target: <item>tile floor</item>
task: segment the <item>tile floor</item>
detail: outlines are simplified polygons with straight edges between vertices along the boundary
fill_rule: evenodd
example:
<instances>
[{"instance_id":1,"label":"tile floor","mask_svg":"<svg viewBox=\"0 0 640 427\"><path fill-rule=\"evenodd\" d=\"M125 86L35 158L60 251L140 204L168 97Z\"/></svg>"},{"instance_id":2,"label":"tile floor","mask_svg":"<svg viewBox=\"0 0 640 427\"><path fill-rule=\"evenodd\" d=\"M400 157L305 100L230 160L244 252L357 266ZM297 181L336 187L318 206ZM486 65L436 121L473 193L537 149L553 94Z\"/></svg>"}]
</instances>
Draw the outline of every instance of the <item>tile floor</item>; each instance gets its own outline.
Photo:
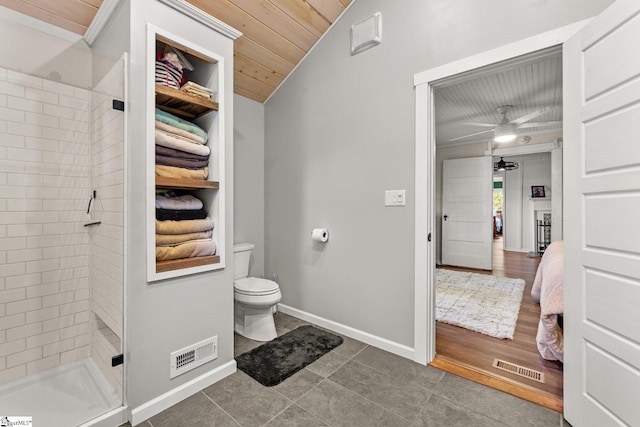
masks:
<instances>
[{"instance_id":1,"label":"tile floor","mask_svg":"<svg viewBox=\"0 0 640 427\"><path fill-rule=\"evenodd\" d=\"M424 366L344 336L343 344L275 387L264 387L243 372L239 371L140 424L144 427L211 426L302 426L306 427L325 426L412 426L478 427L483 426L523 426L558 427L567 426L561 414L428 366ZM275 317L279 335L307 323L296 318L281 313ZM235 354L239 355L261 344L236 335L235 340Z\"/></svg>"}]
</instances>

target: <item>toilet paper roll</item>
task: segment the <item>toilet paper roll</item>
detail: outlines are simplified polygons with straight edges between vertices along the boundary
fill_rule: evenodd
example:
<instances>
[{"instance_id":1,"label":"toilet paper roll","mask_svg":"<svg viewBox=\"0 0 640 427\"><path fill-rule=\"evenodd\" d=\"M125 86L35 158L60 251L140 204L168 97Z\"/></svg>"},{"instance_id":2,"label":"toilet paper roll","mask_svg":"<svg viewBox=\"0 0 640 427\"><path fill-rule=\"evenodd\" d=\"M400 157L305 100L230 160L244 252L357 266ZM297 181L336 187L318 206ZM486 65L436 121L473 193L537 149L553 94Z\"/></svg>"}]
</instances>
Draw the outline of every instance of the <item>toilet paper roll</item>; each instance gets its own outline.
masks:
<instances>
[{"instance_id":1,"label":"toilet paper roll","mask_svg":"<svg viewBox=\"0 0 640 427\"><path fill-rule=\"evenodd\" d=\"M326 229L321 228L317 228L312 231L312 240L314 241L321 242L323 243L328 241L328 230Z\"/></svg>"}]
</instances>

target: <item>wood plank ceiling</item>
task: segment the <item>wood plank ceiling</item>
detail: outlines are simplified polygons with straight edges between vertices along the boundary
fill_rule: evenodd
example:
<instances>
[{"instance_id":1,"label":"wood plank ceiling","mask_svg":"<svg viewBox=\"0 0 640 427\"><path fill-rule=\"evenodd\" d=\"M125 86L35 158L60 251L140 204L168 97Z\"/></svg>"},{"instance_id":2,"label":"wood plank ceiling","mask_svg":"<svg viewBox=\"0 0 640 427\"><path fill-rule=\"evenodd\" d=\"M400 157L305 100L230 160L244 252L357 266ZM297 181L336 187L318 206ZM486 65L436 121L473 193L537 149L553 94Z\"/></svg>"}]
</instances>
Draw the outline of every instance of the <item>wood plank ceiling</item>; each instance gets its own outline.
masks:
<instances>
[{"instance_id":1,"label":"wood plank ceiling","mask_svg":"<svg viewBox=\"0 0 640 427\"><path fill-rule=\"evenodd\" d=\"M195 6L244 33L234 44L234 92L259 102L264 102L353 0L186 0ZM0 5L78 34L83 35L97 12L103 0L0 0Z\"/></svg>"},{"instance_id":2,"label":"wood plank ceiling","mask_svg":"<svg viewBox=\"0 0 640 427\"><path fill-rule=\"evenodd\" d=\"M562 57L560 48L553 48L494 65L459 76L455 76L446 82L436 85L434 92L436 131L436 145L442 147L493 140L493 127L477 125L480 123L497 125L502 118L496 108L507 105L512 106L506 117L510 121L543 109L547 111L528 120L517 131L518 137L528 137L535 141L535 135L544 134L548 141L550 135L557 138L562 136Z\"/></svg>"}]
</instances>

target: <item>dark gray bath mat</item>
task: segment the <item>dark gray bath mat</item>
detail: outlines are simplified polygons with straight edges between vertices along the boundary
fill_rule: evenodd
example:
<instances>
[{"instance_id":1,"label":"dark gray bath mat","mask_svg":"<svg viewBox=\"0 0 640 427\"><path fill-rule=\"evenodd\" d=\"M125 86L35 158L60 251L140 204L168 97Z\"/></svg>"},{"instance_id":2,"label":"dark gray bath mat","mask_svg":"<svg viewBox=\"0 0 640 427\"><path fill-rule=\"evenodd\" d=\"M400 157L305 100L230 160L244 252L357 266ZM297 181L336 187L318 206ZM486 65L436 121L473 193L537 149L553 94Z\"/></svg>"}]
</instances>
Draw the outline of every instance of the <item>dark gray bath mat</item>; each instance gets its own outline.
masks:
<instances>
[{"instance_id":1,"label":"dark gray bath mat","mask_svg":"<svg viewBox=\"0 0 640 427\"><path fill-rule=\"evenodd\" d=\"M238 369L243 371L265 386L275 386L338 346L343 342L343 338L309 325L300 327L237 357L236 360Z\"/></svg>"}]
</instances>

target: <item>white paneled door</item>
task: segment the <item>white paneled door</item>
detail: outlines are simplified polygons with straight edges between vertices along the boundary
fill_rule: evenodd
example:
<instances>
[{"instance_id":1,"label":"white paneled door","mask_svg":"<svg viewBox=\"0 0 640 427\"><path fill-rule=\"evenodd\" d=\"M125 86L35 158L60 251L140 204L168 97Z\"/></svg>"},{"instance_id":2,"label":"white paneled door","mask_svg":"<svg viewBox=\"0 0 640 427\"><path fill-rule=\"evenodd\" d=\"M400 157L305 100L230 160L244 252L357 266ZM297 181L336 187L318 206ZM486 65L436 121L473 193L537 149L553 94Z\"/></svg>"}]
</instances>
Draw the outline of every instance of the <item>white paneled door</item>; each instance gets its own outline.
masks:
<instances>
[{"instance_id":1,"label":"white paneled door","mask_svg":"<svg viewBox=\"0 0 640 427\"><path fill-rule=\"evenodd\" d=\"M591 426L640 426L640 49L640 0L618 0L564 45L564 170L565 306L565 417L574 427Z\"/></svg>"},{"instance_id":2,"label":"white paneled door","mask_svg":"<svg viewBox=\"0 0 640 427\"><path fill-rule=\"evenodd\" d=\"M443 160L442 225L442 264L489 270L492 270L492 177L493 173L491 156Z\"/></svg>"}]
</instances>

